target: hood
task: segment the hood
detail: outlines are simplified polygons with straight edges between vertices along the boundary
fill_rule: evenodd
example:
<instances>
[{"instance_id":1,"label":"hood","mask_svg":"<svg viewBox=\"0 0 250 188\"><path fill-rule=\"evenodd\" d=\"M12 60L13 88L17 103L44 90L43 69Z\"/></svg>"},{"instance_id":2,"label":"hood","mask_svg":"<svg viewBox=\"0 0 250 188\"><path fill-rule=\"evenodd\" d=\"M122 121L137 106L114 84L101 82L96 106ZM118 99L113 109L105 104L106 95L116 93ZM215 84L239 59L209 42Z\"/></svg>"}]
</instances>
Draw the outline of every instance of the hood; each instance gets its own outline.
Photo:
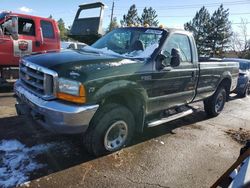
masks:
<instances>
[{"instance_id":1,"label":"hood","mask_svg":"<svg viewBox=\"0 0 250 188\"><path fill-rule=\"evenodd\" d=\"M132 70L138 70L137 66L141 66L143 63L138 60L134 60L103 54L94 53L81 51L82 50L62 50L64 51L46 53L44 54L39 54L25 57L24 60L55 71L57 72L59 77L69 78L74 80L83 81L96 79L105 76L110 76L127 74Z\"/></svg>"},{"instance_id":2,"label":"hood","mask_svg":"<svg viewBox=\"0 0 250 188\"><path fill-rule=\"evenodd\" d=\"M94 62L96 63L99 62L113 61L117 61L120 59L118 58L106 55L81 51L75 50L61 50L63 51L55 52L50 52L42 54L38 54L25 57L24 59L28 61L36 64L53 70L58 68L60 66L64 66L68 64L72 65L84 63L85 64L90 64Z\"/></svg>"}]
</instances>

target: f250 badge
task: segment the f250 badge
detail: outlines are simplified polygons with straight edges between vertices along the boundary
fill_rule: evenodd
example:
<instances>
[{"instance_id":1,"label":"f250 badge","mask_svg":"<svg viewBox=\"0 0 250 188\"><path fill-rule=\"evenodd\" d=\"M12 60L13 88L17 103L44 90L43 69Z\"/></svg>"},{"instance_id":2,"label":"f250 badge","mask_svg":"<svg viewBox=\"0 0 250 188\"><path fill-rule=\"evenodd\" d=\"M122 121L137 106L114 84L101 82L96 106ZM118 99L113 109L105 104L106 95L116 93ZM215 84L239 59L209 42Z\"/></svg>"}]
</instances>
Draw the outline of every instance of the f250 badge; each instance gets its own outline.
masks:
<instances>
[{"instance_id":1,"label":"f250 badge","mask_svg":"<svg viewBox=\"0 0 250 188\"><path fill-rule=\"evenodd\" d=\"M152 80L152 76L150 75L143 75L142 77L141 75L141 80Z\"/></svg>"}]
</instances>

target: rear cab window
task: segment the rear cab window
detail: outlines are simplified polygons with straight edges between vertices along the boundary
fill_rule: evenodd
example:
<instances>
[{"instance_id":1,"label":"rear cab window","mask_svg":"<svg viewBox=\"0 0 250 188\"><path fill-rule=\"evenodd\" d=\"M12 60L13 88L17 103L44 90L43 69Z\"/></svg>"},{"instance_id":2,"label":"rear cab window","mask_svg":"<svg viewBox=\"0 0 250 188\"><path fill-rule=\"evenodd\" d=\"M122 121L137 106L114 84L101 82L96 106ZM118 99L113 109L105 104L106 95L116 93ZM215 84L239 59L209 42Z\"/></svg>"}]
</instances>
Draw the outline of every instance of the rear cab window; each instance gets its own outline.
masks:
<instances>
[{"instance_id":1,"label":"rear cab window","mask_svg":"<svg viewBox=\"0 0 250 188\"><path fill-rule=\"evenodd\" d=\"M53 39L55 38L54 29L52 23L49 21L41 20L40 22L43 35L44 38Z\"/></svg>"},{"instance_id":2,"label":"rear cab window","mask_svg":"<svg viewBox=\"0 0 250 188\"><path fill-rule=\"evenodd\" d=\"M18 18L18 32L20 35L35 36L35 24L33 20L24 18Z\"/></svg>"},{"instance_id":3,"label":"rear cab window","mask_svg":"<svg viewBox=\"0 0 250 188\"><path fill-rule=\"evenodd\" d=\"M185 62L192 63L192 53L190 41L188 36L183 34L173 34L169 39L167 43L164 48L164 55L167 55L165 56L169 57L171 56L171 52L173 48L178 49L180 53L181 62Z\"/></svg>"}]
</instances>

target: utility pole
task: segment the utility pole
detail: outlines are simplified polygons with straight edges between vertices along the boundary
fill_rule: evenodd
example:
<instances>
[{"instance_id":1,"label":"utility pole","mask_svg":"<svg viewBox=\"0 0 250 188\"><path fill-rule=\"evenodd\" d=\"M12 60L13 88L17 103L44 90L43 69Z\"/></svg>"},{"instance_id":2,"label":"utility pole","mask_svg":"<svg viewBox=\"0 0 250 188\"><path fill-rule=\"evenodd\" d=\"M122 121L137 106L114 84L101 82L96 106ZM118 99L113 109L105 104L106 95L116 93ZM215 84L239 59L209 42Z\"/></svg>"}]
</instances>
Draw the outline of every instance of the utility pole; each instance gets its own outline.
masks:
<instances>
[{"instance_id":1,"label":"utility pole","mask_svg":"<svg viewBox=\"0 0 250 188\"><path fill-rule=\"evenodd\" d=\"M111 30L111 27L113 19L114 7L114 0L112 4L111 14L110 27L109 29Z\"/></svg>"}]
</instances>

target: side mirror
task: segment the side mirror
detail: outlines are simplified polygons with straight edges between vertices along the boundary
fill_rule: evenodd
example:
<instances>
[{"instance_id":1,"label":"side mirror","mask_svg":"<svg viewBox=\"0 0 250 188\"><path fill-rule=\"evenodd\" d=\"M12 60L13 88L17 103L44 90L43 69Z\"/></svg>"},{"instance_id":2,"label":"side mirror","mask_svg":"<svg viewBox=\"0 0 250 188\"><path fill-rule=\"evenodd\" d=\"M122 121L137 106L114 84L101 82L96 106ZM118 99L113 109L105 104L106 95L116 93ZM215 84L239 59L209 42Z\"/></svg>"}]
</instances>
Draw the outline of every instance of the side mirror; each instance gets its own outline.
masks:
<instances>
[{"instance_id":1,"label":"side mirror","mask_svg":"<svg viewBox=\"0 0 250 188\"><path fill-rule=\"evenodd\" d=\"M171 59L170 64L172 67L176 67L180 65L180 53L178 49L174 48L171 50Z\"/></svg>"},{"instance_id":2,"label":"side mirror","mask_svg":"<svg viewBox=\"0 0 250 188\"><path fill-rule=\"evenodd\" d=\"M1 38L4 34L2 28L0 26L0 36Z\"/></svg>"},{"instance_id":3,"label":"side mirror","mask_svg":"<svg viewBox=\"0 0 250 188\"><path fill-rule=\"evenodd\" d=\"M41 44L44 44L43 31L41 27L39 29L41 41Z\"/></svg>"},{"instance_id":4,"label":"side mirror","mask_svg":"<svg viewBox=\"0 0 250 188\"><path fill-rule=\"evenodd\" d=\"M165 60L166 62L167 57L163 54L161 53L157 56L156 61L156 69L159 70L163 69L166 65Z\"/></svg>"},{"instance_id":5,"label":"side mirror","mask_svg":"<svg viewBox=\"0 0 250 188\"><path fill-rule=\"evenodd\" d=\"M12 20L11 31L11 35L13 39L14 40L18 40L18 17L16 16L14 16L10 19Z\"/></svg>"}]
</instances>

